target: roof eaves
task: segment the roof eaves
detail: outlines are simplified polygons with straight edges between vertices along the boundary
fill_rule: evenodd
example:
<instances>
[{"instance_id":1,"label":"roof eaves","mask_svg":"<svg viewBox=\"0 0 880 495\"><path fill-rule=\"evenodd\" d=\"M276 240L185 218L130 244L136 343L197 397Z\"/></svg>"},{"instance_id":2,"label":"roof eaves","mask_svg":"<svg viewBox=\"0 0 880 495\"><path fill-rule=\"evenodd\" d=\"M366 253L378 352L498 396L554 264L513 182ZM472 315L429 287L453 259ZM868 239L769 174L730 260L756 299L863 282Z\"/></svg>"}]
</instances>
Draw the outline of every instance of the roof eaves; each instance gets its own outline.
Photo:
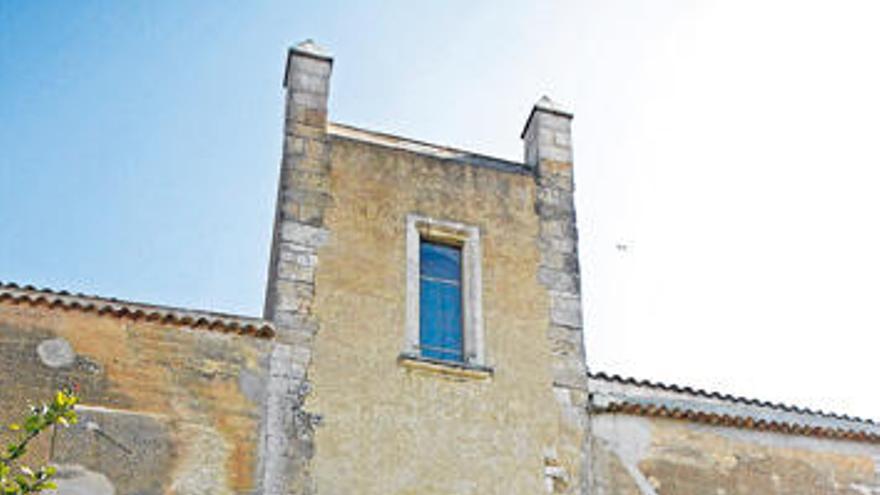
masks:
<instances>
[{"instance_id":1,"label":"roof eaves","mask_svg":"<svg viewBox=\"0 0 880 495\"><path fill-rule=\"evenodd\" d=\"M774 409L789 412L871 424L877 424L874 420L819 410L813 410L808 408L740 396L674 384L669 384L602 372L589 372L588 377L593 380L597 380L671 392L747 405Z\"/></svg>"},{"instance_id":2,"label":"roof eaves","mask_svg":"<svg viewBox=\"0 0 880 495\"><path fill-rule=\"evenodd\" d=\"M0 302L38 306L44 305L48 307L105 315L121 318L159 322L170 325L245 335L263 338L271 338L276 334L271 322L258 318L132 302L118 299L91 295L79 294L0 281Z\"/></svg>"},{"instance_id":3,"label":"roof eaves","mask_svg":"<svg viewBox=\"0 0 880 495\"><path fill-rule=\"evenodd\" d=\"M875 443L880 443L880 432L866 429L833 427L804 424L793 422L762 419L746 415L734 415L703 411L691 408L671 407L667 405L643 404L624 400L607 402L600 408L592 410L596 413L613 413L681 420L710 425L772 432L776 433Z\"/></svg>"},{"instance_id":4,"label":"roof eaves","mask_svg":"<svg viewBox=\"0 0 880 495\"><path fill-rule=\"evenodd\" d=\"M591 397L590 403L593 414L618 413L685 420L715 425L773 431L783 433L874 442L880 442L880 425L871 420L825 412L692 388L602 373L589 372Z\"/></svg>"}]
</instances>

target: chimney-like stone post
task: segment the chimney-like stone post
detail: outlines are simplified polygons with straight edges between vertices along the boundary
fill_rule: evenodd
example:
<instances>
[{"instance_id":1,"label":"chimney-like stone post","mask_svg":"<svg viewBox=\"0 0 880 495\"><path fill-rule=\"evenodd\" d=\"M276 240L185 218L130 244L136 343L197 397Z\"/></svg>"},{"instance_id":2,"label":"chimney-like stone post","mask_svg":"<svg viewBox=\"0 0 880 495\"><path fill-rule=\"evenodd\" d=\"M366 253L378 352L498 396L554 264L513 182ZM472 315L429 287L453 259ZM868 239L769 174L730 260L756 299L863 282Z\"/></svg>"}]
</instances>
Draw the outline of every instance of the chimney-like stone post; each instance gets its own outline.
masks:
<instances>
[{"instance_id":1,"label":"chimney-like stone post","mask_svg":"<svg viewBox=\"0 0 880 495\"><path fill-rule=\"evenodd\" d=\"M291 333L304 326L312 328L311 307L314 294L314 274L317 261L317 249L327 240L328 234L324 227L324 212L331 202L329 187L329 148L327 140L327 109L332 57L310 39L289 50L284 79L286 98L283 150L264 313L264 317L277 323L279 340L296 343L300 336Z\"/></svg>"},{"instance_id":2,"label":"chimney-like stone post","mask_svg":"<svg viewBox=\"0 0 880 495\"><path fill-rule=\"evenodd\" d=\"M587 451L589 423L587 415L588 398L586 357L584 351L578 240L574 199L573 158L571 140L571 124L573 114L563 109L545 96L536 103L531 112L521 136L524 140L526 165L532 169L537 185L535 207L539 222L538 246L540 259L537 275L539 281L546 290L549 307L549 320L546 335L549 343L554 394L557 400L563 429L558 446L560 453L565 452L565 457L580 459L577 464L562 466L572 481L571 493L587 493L588 478Z\"/></svg>"},{"instance_id":3,"label":"chimney-like stone post","mask_svg":"<svg viewBox=\"0 0 880 495\"><path fill-rule=\"evenodd\" d=\"M307 372L311 362L314 337L320 326L312 312L315 290L315 277L319 248L328 241L329 234L324 224L325 211L332 201L329 188L329 145L327 135L327 108L332 57L314 42L308 40L289 49L283 84L287 92L282 157L264 311L264 318L273 321L277 333L269 361L262 428L259 494L264 495L286 495L315 493L310 465L314 450L313 438L317 417L303 409L310 388Z\"/></svg>"},{"instance_id":4,"label":"chimney-like stone post","mask_svg":"<svg viewBox=\"0 0 880 495\"><path fill-rule=\"evenodd\" d=\"M534 170L537 185L536 210L540 220L539 243L541 258L538 273L539 280L548 291L550 306L550 325L549 334L555 349L566 350L554 356L554 382L572 387L584 387L586 382L586 368L582 340L582 318L580 272L578 257L578 239L574 201L573 157L571 142L571 122L574 116L544 96L534 105L522 135L525 145L525 163Z\"/></svg>"}]
</instances>

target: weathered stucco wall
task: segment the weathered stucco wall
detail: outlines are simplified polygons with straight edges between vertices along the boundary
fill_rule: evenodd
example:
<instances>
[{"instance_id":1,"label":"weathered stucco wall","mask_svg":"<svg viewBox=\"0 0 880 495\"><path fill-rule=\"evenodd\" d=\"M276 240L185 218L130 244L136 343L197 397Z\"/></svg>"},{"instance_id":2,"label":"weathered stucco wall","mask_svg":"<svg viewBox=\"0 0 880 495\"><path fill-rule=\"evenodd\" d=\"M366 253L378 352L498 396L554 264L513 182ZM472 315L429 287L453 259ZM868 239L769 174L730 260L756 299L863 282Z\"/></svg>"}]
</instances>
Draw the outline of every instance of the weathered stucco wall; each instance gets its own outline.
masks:
<instances>
[{"instance_id":1,"label":"weathered stucco wall","mask_svg":"<svg viewBox=\"0 0 880 495\"><path fill-rule=\"evenodd\" d=\"M738 495L768 494L803 495L863 495L880 493L880 476L878 470L880 447L875 444L700 424L679 420L615 414L599 414L592 417L592 437L591 442L593 495Z\"/></svg>"},{"instance_id":2,"label":"weathered stucco wall","mask_svg":"<svg viewBox=\"0 0 880 495\"><path fill-rule=\"evenodd\" d=\"M79 425L59 431L51 459L62 466L59 476L60 494L120 495L175 494L252 494L259 455L259 426L261 421L268 340L251 336L230 334L75 310L6 302L0 302L0 401L5 405L0 412L0 421L7 423L20 416L28 403L50 397L57 386L76 385L82 398ZM34 454L42 458L48 453L48 441L37 445Z\"/></svg>"},{"instance_id":3,"label":"weathered stucco wall","mask_svg":"<svg viewBox=\"0 0 880 495\"><path fill-rule=\"evenodd\" d=\"M323 416L316 431L314 469L318 493L400 494L547 493L547 472L576 474L579 452L560 449L566 421L556 403L552 386L551 353L546 335L549 310L547 292L538 282L538 218L535 211L536 182L530 174L504 172L336 137L331 146L331 184L333 204L324 218L331 235L326 245L319 250L314 311L321 323L309 374L314 388L305 407ZM490 379L465 378L409 368L397 362L405 341L406 244L404 231L407 213L479 226L482 245L483 306L487 364L495 369ZM559 475L556 489L567 493L571 480Z\"/></svg>"}]
</instances>

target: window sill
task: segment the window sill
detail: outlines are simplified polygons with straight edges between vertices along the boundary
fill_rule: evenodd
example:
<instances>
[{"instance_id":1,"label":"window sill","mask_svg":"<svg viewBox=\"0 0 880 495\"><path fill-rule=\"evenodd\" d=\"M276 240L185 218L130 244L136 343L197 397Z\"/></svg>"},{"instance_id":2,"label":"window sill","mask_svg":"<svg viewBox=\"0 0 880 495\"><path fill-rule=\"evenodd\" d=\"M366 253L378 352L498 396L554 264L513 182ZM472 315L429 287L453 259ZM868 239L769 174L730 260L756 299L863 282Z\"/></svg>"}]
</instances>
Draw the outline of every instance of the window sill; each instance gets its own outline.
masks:
<instances>
[{"instance_id":1,"label":"window sill","mask_svg":"<svg viewBox=\"0 0 880 495\"><path fill-rule=\"evenodd\" d=\"M403 367L413 371L427 372L440 374L448 377L465 379L484 380L490 379L494 373L493 368L485 366L466 363L438 360L420 356L409 353L403 353L398 356L398 363Z\"/></svg>"}]
</instances>

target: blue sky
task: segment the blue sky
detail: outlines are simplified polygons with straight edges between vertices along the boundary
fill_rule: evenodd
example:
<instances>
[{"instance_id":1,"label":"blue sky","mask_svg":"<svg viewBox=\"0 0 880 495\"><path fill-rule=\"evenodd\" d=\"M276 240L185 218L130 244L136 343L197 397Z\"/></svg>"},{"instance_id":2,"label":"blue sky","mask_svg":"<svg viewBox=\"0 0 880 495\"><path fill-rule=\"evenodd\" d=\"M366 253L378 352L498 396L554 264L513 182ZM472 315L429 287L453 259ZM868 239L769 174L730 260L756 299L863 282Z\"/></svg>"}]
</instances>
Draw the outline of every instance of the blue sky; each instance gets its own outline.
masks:
<instances>
[{"instance_id":1,"label":"blue sky","mask_svg":"<svg viewBox=\"0 0 880 495\"><path fill-rule=\"evenodd\" d=\"M0 279L170 305L255 314L261 309L281 143L282 77L286 47L311 36L335 54L330 109L333 120L513 159L521 157L519 133L532 104L544 93L575 110L574 137L589 359L592 367L880 418L880 402L872 392L875 350L880 342L880 313L876 312L880 263L879 208L880 69L876 61L880 7L870 0L687 0L444 2L32 2L0 0Z\"/></svg>"}]
</instances>

